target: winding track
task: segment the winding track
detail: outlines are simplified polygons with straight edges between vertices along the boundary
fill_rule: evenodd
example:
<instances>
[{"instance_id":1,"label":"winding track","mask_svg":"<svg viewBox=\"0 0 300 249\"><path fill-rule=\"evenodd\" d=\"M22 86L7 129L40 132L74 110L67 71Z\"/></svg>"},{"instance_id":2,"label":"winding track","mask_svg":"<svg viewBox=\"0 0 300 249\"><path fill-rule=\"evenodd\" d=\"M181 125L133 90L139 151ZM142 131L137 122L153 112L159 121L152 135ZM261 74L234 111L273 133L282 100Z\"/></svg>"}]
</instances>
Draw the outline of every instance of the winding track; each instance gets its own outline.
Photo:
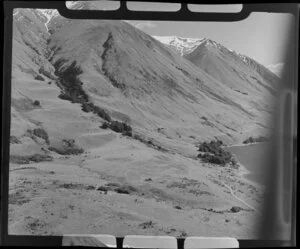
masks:
<instances>
[{"instance_id":1,"label":"winding track","mask_svg":"<svg viewBox=\"0 0 300 249\"><path fill-rule=\"evenodd\" d=\"M224 183L223 184L224 186L229 189L232 196L241 202L248 207L253 210L260 215L262 214L256 209L249 204L245 202L245 201L241 199L237 196L235 195L231 187L227 185Z\"/></svg>"},{"instance_id":2,"label":"winding track","mask_svg":"<svg viewBox=\"0 0 300 249\"><path fill-rule=\"evenodd\" d=\"M231 187L224 183L223 183L216 179L213 179L217 181L218 181L221 186L225 186L228 190L229 189L231 195L239 201L243 203L244 205L248 207L252 210L256 212L257 214L261 215L261 214L257 209L253 207L249 204L237 196L235 194ZM208 181L208 177L207 177L208 175L206 174L206 178Z\"/></svg>"}]
</instances>

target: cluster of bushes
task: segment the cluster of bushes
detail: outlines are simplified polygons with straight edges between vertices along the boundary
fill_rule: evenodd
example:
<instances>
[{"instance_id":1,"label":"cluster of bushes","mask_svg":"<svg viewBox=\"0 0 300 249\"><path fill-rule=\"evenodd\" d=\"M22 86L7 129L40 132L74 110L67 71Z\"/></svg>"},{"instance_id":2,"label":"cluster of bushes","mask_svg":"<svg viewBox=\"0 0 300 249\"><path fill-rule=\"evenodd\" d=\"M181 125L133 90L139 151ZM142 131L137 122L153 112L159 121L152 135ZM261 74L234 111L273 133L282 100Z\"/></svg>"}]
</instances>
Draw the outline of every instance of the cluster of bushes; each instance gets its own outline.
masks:
<instances>
[{"instance_id":1,"label":"cluster of bushes","mask_svg":"<svg viewBox=\"0 0 300 249\"><path fill-rule=\"evenodd\" d=\"M10 161L11 163L22 164L29 164L31 162L39 162L48 161L52 161L53 159L50 155L40 154L34 154L32 155L28 155L24 156L20 155L11 155L10 157Z\"/></svg>"},{"instance_id":2,"label":"cluster of bushes","mask_svg":"<svg viewBox=\"0 0 300 249\"><path fill-rule=\"evenodd\" d=\"M218 155L210 154L200 154L197 156L207 162L222 165L224 165L231 162L231 156L229 152L225 152L224 154L216 154Z\"/></svg>"},{"instance_id":3,"label":"cluster of bushes","mask_svg":"<svg viewBox=\"0 0 300 249\"><path fill-rule=\"evenodd\" d=\"M58 187L62 188L71 189L87 190L95 190L95 186L91 185L87 185L80 183L63 183L58 185Z\"/></svg>"},{"instance_id":4,"label":"cluster of bushes","mask_svg":"<svg viewBox=\"0 0 300 249\"><path fill-rule=\"evenodd\" d=\"M107 193L109 191L113 191L120 194L130 194L138 191L135 187L129 184L124 184L112 183L108 183L104 186L99 186L97 189L97 191L101 191Z\"/></svg>"},{"instance_id":5,"label":"cluster of bushes","mask_svg":"<svg viewBox=\"0 0 300 249\"><path fill-rule=\"evenodd\" d=\"M103 109L97 106L96 107L93 103L87 102L89 103L82 103L82 111L87 112L92 112L94 113L105 120L109 122L111 121L111 118L107 112Z\"/></svg>"},{"instance_id":6,"label":"cluster of bushes","mask_svg":"<svg viewBox=\"0 0 300 249\"><path fill-rule=\"evenodd\" d=\"M205 152L209 152L214 154L218 154L224 150L220 147L224 144L223 143L221 140L216 140L218 141L211 141L210 143L204 142L199 144L198 147L198 151Z\"/></svg>"},{"instance_id":7,"label":"cluster of bushes","mask_svg":"<svg viewBox=\"0 0 300 249\"><path fill-rule=\"evenodd\" d=\"M131 194L133 192L137 192L137 189L134 187L130 185L123 185L119 187L114 189L114 190L116 193L125 194Z\"/></svg>"},{"instance_id":8,"label":"cluster of bushes","mask_svg":"<svg viewBox=\"0 0 300 249\"><path fill-rule=\"evenodd\" d=\"M63 139L62 142L62 146L56 147L52 147L52 146L48 148L49 150L57 153L61 155L74 155L81 154L85 151L83 149L78 147L75 143L75 140L73 139Z\"/></svg>"},{"instance_id":9,"label":"cluster of bushes","mask_svg":"<svg viewBox=\"0 0 300 249\"><path fill-rule=\"evenodd\" d=\"M64 148L52 147L47 148L51 151L55 152L61 155L74 155L81 154L85 151L81 148Z\"/></svg>"},{"instance_id":10,"label":"cluster of bushes","mask_svg":"<svg viewBox=\"0 0 300 249\"><path fill-rule=\"evenodd\" d=\"M111 121L110 123L106 122L104 122L100 128L105 129L109 128L110 129L118 133L122 133L124 135L132 137L132 127L129 125L123 122L115 121Z\"/></svg>"},{"instance_id":11,"label":"cluster of bushes","mask_svg":"<svg viewBox=\"0 0 300 249\"><path fill-rule=\"evenodd\" d=\"M29 157L30 161L36 162L47 161L52 161L53 158L49 155L41 154L35 154Z\"/></svg>"},{"instance_id":12,"label":"cluster of bushes","mask_svg":"<svg viewBox=\"0 0 300 249\"><path fill-rule=\"evenodd\" d=\"M34 107L35 106L40 106L40 101L36 100L33 102Z\"/></svg>"},{"instance_id":13,"label":"cluster of bushes","mask_svg":"<svg viewBox=\"0 0 300 249\"><path fill-rule=\"evenodd\" d=\"M64 91L58 96L63 99L72 101L74 103L83 103L88 102L88 97L87 95L82 88L83 83L79 80L78 75L79 75L83 72L82 71L80 67L76 65L76 61L73 61L71 65L66 68L67 69L62 70L59 68L63 65L62 64L66 62L65 60L58 60L54 65L54 66L56 70L56 75L60 78L60 82L64 89L61 89Z\"/></svg>"},{"instance_id":14,"label":"cluster of bushes","mask_svg":"<svg viewBox=\"0 0 300 249\"><path fill-rule=\"evenodd\" d=\"M53 65L56 69L56 74L60 79L61 87L63 91L59 96L59 98L70 101L73 103L80 103L81 105L82 111L87 112L92 112L94 113L103 119L107 121L100 127L105 129L108 128L116 132L121 133L124 135L132 137L132 128L127 124L123 122L116 121L112 121L110 115L103 109L97 106L90 102L88 96L82 88L82 82L78 79L78 75L82 73L82 71L80 67L76 65L76 60L69 66L65 69L61 70L61 66L67 61L63 60L59 60ZM109 49L109 41L107 41L106 48ZM52 148L54 150L58 153L62 151ZM80 150L76 152L80 153Z\"/></svg>"},{"instance_id":15,"label":"cluster of bushes","mask_svg":"<svg viewBox=\"0 0 300 249\"><path fill-rule=\"evenodd\" d=\"M242 142L244 143L242 144L246 144L260 142L266 142L270 140L268 138L263 136L260 136L256 138L250 137Z\"/></svg>"},{"instance_id":16,"label":"cluster of bushes","mask_svg":"<svg viewBox=\"0 0 300 249\"><path fill-rule=\"evenodd\" d=\"M37 137L41 138L45 140L48 145L49 143L49 138L47 132L42 128L35 128L37 129L32 130L32 134Z\"/></svg>"},{"instance_id":17,"label":"cluster of bushes","mask_svg":"<svg viewBox=\"0 0 300 249\"><path fill-rule=\"evenodd\" d=\"M43 69L45 68L40 68L39 71L40 74L42 74L51 79L54 80L56 79L53 75L45 70Z\"/></svg>"},{"instance_id":18,"label":"cluster of bushes","mask_svg":"<svg viewBox=\"0 0 300 249\"><path fill-rule=\"evenodd\" d=\"M44 81L45 80L42 76L38 75L37 74L34 78L35 80Z\"/></svg>"},{"instance_id":19,"label":"cluster of bushes","mask_svg":"<svg viewBox=\"0 0 300 249\"><path fill-rule=\"evenodd\" d=\"M21 142L17 137L12 135L11 137L10 135L10 143L13 144L20 144Z\"/></svg>"},{"instance_id":20,"label":"cluster of bushes","mask_svg":"<svg viewBox=\"0 0 300 249\"><path fill-rule=\"evenodd\" d=\"M59 86L64 89L58 97L62 99L70 101L73 103L80 103L81 105L82 111L87 112L92 112L110 123L111 118L107 112L103 109L99 107L94 105L93 103L89 102L89 98L82 88L83 83L79 80L78 76L82 73L81 67L77 66L75 61L67 68L63 70L60 69L62 64L66 62L65 60L58 60L54 65L56 69L56 75L60 78L60 82Z\"/></svg>"},{"instance_id":21,"label":"cluster of bushes","mask_svg":"<svg viewBox=\"0 0 300 249\"><path fill-rule=\"evenodd\" d=\"M222 149L223 142L219 140L216 141L212 141L209 143L206 142L199 144L198 148L198 152L199 151L203 153L198 154L198 158L200 158L206 162L222 165L224 166L225 164L230 163L234 166L238 165L236 160L231 153L226 151Z\"/></svg>"},{"instance_id":22,"label":"cluster of bushes","mask_svg":"<svg viewBox=\"0 0 300 249\"><path fill-rule=\"evenodd\" d=\"M154 143L153 142L152 140L149 140L143 137L138 134L134 134L133 136L132 134L132 138L141 142L149 146L150 147L154 148L161 151L167 152L168 150L162 147L161 146Z\"/></svg>"}]
</instances>

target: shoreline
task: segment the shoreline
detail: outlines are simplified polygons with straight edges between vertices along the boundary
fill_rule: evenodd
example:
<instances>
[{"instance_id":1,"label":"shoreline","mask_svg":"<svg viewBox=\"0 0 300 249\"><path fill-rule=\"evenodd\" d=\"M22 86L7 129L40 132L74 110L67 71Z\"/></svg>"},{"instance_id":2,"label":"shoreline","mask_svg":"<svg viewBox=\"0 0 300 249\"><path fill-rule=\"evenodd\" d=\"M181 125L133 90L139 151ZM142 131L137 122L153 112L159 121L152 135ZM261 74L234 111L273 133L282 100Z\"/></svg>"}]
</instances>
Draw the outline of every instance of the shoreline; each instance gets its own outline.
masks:
<instances>
[{"instance_id":1,"label":"shoreline","mask_svg":"<svg viewBox=\"0 0 300 249\"><path fill-rule=\"evenodd\" d=\"M257 187L263 187L265 186L263 183L249 179L245 176L247 175L250 174L248 175L254 174L254 173L238 160L236 153L229 151L231 153L235 156L240 167L239 167L238 171L238 175L242 177L243 179L244 180L250 184L251 184ZM264 145L269 146L270 141L267 142L258 142L246 144L236 144L224 147L225 150L227 151L226 149L241 147L245 147L253 145L261 145L266 144Z\"/></svg>"},{"instance_id":2,"label":"shoreline","mask_svg":"<svg viewBox=\"0 0 300 249\"><path fill-rule=\"evenodd\" d=\"M256 145L266 143L270 143L268 142L257 142L253 143L243 144L244 143L238 144L239 143L235 144L226 146L224 148L240 147L243 147L252 145Z\"/></svg>"},{"instance_id":3,"label":"shoreline","mask_svg":"<svg viewBox=\"0 0 300 249\"><path fill-rule=\"evenodd\" d=\"M247 174L251 174L252 172L248 170L245 166L238 161L239 166L238 173L237 173L243 180L249 184L256 186L254 187L258 187L260 188L264 186L264 185L261 184L255 181L253 181L247 178L246 176Z\"/></svg>"}]
</instances>

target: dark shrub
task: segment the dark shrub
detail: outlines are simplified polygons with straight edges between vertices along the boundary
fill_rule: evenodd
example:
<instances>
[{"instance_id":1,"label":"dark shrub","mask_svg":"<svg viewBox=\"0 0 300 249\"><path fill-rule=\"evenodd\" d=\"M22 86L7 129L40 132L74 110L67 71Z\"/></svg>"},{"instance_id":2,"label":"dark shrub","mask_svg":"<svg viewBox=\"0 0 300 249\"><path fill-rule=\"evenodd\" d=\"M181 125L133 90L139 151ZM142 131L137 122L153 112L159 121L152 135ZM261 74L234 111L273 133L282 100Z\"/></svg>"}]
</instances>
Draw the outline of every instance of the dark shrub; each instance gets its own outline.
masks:
<instances>
[{"instance_id":1,"label":"dark shrub","mask_svg":"<svg viewBox=\"0 0 300 249\"><path fill-rule=\"evenodd\" d=\"M132 137L132 131L125 131L121 133L123 134L121 135Z\"/></svg>"},{"instance_id":2,"label":"dark shrub","mask_svg":"<svg viewBox=\"0 0 300 249\"><path fill-rule=\"evenodd\" d=\"M56 70L55 74L60 78L58 85L62 90L64 92L60 94L59 97L63 99L72 101L74 103L83 103L88 102L88 96L84 91L82 88L82 83L78 77L82 72L81 68L78 66L76 66L76 61L74 61L71 65L64 69L61 68L64 63L67 61L63 60L59 60L54 63L54 66Z\"/></svg>"},{"instance_id":3,"label":"dark shrub","mask_svg":"<svg viewBox=\"0 0 300 249\"><path fill-rule=\"evenodd\" d=\"M244 141L243 140L243 144L246 144L258 142L266 142L270 140L268 138L263 136L260 136L256 138L250 137Z\"/></svg>"},{"instance_id":4,"label":"dark shrub","mask_svg":"<svg viewBox=\"0 0 300 249\"><path fill-rule=\"evenodd\" d=\"M45 140L47 144L49 144L49 140L47 132L43 129L41 128L37 128L33 130L33 135L34 135Z\"/></svg>"},{"instance_id":5,"label":"dark shrub","mask_svg":"<svg viewBox=\"0 0 300 249\"><path fill-rule=\"evenodd\" d=\"M29 158L28 156L12 155L10 157L10 163L23 164L29 164L30 162Z\"/></svg>"},{"instance_id":6,"label":"dark shrub","mask_svg":"<svg viewBox=\"0 0 300 249\"><path fill-rule=\"evenodd\" d=\"M72 101L72 99L70 95L65 93L61 93L61 95L60 93L58 97L64 100Z\"/></svg>"},{"instance_id":7,"label":"dark shrub","mask_svg":"<svg viewBox=\"0 0 300 249\"><path fill-rule=\"evenodd\" d=\"M147 144L152 145L154 145L152 141L150 139L149 141L148 139Z\"/></svg>"},{"instance_id":8,"label":"dark shrub","mask_svg":"<svg viewBox=\"0 0 300 249\"><path fill-rule=\"evenodd\" d=\"M14 193L10 193L9 195L8 202L10 205L24 205L22 204L30 202L30 198L29 198L23 194L25 193L23 192L22 192L18 190Z\"/></svg>"},{"instance_id":9,"label":"dark shrub","mask_svg":"<svg viewBox=\"0 0 300 249\"><path fill-rule=\"evenodd\" d=\"M122 194L130 194L129 190L120 188L116 188L118 189L115 189L115 192Z\"/></svg>"},{"instance_id":10,"label":"dark shrub","mask_svg":"<svg viewBox=\"0 0 300 249\"><path fill-rule=\"evenodd\" d=\"M36 75L34 79L36 80L43 81L45 80L42 76L38 75Z\"/></svg>"},{"instance_id":11,"label":"dark shrub","mask_svg":"<svg viewBox=\"0 0 300 249\"><path fill-rule=\"evenodd\" d=\"M89 185L87 187L86 185L86 190L95 190L95 186Z\"/></svg>"},{"instance_id":12,"label":"dark shrub","mask_svg":"<svg viewBox=\"0 0 300 249\"><path fill-rule=\"evenodd\" d=\"M107 185L105 186L112 187L120 187L120 184L118 183L108 183L104 185Z\"/></svg>"},{"instance_id":13,"label":"dark shrub","mask_svg":"<svg viewBox=\"0 0 300 249\"><path fill-rule=\"evenodd\" d=\"M180 237L187 237L189 235L184 231L183 230L179 236Z\"/></svg>"},{"instance_id":14,"label":"dark shrub","mask_svg":"<svg viewBox=\"0 0 300 249\"><path fill-rule=\"evenodd\" d=\"M62 183L64 184L60 184L59 187L69 189L76 189L81 186L80 184L66 183Z\"/></svg>"},{"instance_id":15,"label":"dark shrub","mask_svg":"<svg viewBox=\"0 0 300 249\"><path fill-rule=\"evenodd\" d=\"M74 147L75 145L75 140L73 139L63 139L62 142L64 146L69 147Z\"/></svg>"},{"instance_id":16,"label":"dark shrub","mask_svg":"<svg viewBox=\"0 0 300 249\"><path fill-rule=\"evenodd\" d=\"M52 75L50 74L52 73L48 72L42 68L40 68L39 71L39 73L44 75L49 78L55 80L56 78Z\"/></svg>"},{"instance_id":17,"label":"dark shrub","mask_svg":"<svg viewBox=\"0 0 300 249\"><path fill-rule=\"evenodd\" d=\"M116 132L121 133L126 132L124 133L130 134L131 137L132 135L132 128L130 126L123 122L115 121L111 121L110 125L109 123L109 128Z\"/></svg>"},{"instance_id":18,"label":"dark shrub","mask_svg":"<svg viewBox=\"0 0 300 249\"><path fill-rule=\"evenodd\" d=\"M177 205L173 207L176 209L177 209L181 210L182 208L183 207Z\"/></svg>"},{"instance_id":19,"label":"dark shrub","mask_svg":"<svg viewBox=\"0 0 300 249\"><path fill-rule=\"evenodd\" d=\"M81 154L85 151L83 149L78 147L75 143L75 140L73 139L63 139L62 142L62 146L60 147L50 147L48 148L49 150L57 153L61 155L74 155Z\"/></svg>"},{"instance_id":20,"label":"dark shrub","mask_svg":"<svg viewBox=\"0 0 300 249\"><path fill-rule=\"evenodd\" d=\"M232 154L230 152L224 151L221 147L223 143L222 141L218 140L216 141L212 141L209 143L205 142L200 144L197 150L203 153L198 154L198 157L203 159L206 162L222 165L224 165L231 162L234 163Z\"/></svg>"},{"instance_id":21,"label":"dark shrub","mask_svg":"<svg viewBox=\"0 0 300 249\"><path fill-rule=\"evenodd\" d=\"M100 127L100 128L105 129L109 128L109 124L106 122L104 122Z\"/></svg>"},{"instance_id":22,"label":"dark shrub","mask_svg":"<svg viewBox=\"0 0 300 249\"><path fill-rule=\"evenodd\" d=\"M15 136L10 136L10 143L13 144L19 144L22 142Z\"/></svg>"},{"instance_id":23,"label":"dark shrub","mask_svg":"<svg viewBox=\"0 0 300 249\"><path fill-rule=\"evenodd\" d=\"M238 162L235 156L232 156L230 162L232 164L233 168L237 168L235 169L239 168Z\"/></svg>"},{"instance_id":24,"label":"dark shrub","mask_svg":"<svg viewBox=\"0 0 300 249\"><path fill-rule=\"evenodd\" d=\"M77 82L78 80L78 78L77 78L82 72L81 68L80 67L76 65L76 61L73 61L72 64L67 67L68 68L62 69L61 66L67 61L62 59L63 60L59 60L54 63L54 67L56 68L56 73L57 73L59 77L63 78L64 80L70 84L72 83L70 82Z\"/></svg>"},{"instance_id":25,"label":"dark shrub","mask_svg":"<svg viewBox=\"0 0 300 249\"><path fill-rule=\"evenodd\" d=\"M74 155L81 154L85 151L81 148L61 148L49 147L48 149L51 151L55 152L61 155Z\"/></svg>"},{"instance_id":26,"label":"dark shrub","mask_svg":"<svg viewBox=\"0 0 300 249\"><path fill-rule=\"evenodd\" d=\"M110 128L116 132L120 133L124 131L123 124L117 121L112 121L110 124Z\"/></svg>"},{"instance_id":27,"label":"dark shrub","mask_svg":"<svg viewBox=\"0 0 300 249\"><path fill-rule=\"evenodd\" d=\"M137 140L144 143L145 141L144 137L143 139L139 134L134 134L132 137Z\"/></svg>"},{"instance_id":28,"label":"dark shrub","mask_svg":"<svg viewBox=\"0 0 300 249\"><path fill-rule=\"evenodd\" d=\"M58 187L63 188L70 189L85 190L95 190L95 187L91 185L87 185L80 183L61 183L63 184L59 184Z\"/></svg>"},{"instance_id":29,"label":"dark shrub","mask_svg":"<svg viewBox=\"0 0 300 249\"><path fill-rule=\"evenodd\" d=\"M206 154L202 154L204 155L199 154L200 159L201 158L206 162L217 164L223 165L224 163L225 165L225 159L220 156L216 155Z\"/></svg>"},{"instance_id":30,"label":"dark shrub","mask_svg":"<svg viewBox=\"0 0 300 249\"><path fill-rule=\"evenodd\" d=\"M49 81L48 83L50 86L51 82L51 81Z\"/></svg>"},{"instance_id":31,"label":"dark shrub","mask_svg":"<svg viewBox=\"0 0 300 249\"><path fill-rule=\"evenodd\" d=\"M121 194L129 194L133 192L137 192L136 188L132 187L134 186L128 185L122 185L122 186L115 188L114 191Z\"/></svg>"},{"instance_id":32,"label":"dark shrub","mask_svg":"<svg viewBox=\"0 0 300 249\"><path fill-rule=\"evenodd\" d=\"M100 191L102 191L106 193L108 192L108 188L104 186L100 186L95 190Z\"/></svg>"},{"instance_id":33,"label":"dark shrub","mask_svg":"<svg viewBox=\"0 0 300 249\"><path fill-rule=\"evenodd\" d=\"M30 161L37 162L47 161L51 161L54 159L49 155L39 154L35 154L29 157Z\"/></svg>"},{"instance_id":34,"label":"dark shrub","mask_svg":"<svg viewBox=\"0 0 300 249\"><path fill-rule=\"evenodd\" d=\"M241 207L237 206L233 206L230 210L231 212L236 213L241 211L243 209Z\"/></svg>"},{"instance_id":35,"label":"dark shrub","mask_svg":"<svg viewBox=\"0 0 300 249\"><path fill-rule=\"evenodd\" d=\"M23 164L27 164L31 162L29 161L35 162L52 161L53 158L51 156L43 154L35 154L33 155L28 155L24 156L16 155L11 155L10 158L10 162L12 163Z\"/></svg>"},{"instance_id":36,"label":"dark shrub","mask_svg":"<svg viewBox=\"0 0 300 249\"><path fill-rule=\"evenodd\" d=\"M253 143L254 141L255 140L251 137L250 137L244 141L243 140L243 144Z\"/></svg>"},{"instance_id":37,"label":"dark shrub","mask_svg":"<svg viewBox=\"0 0 300 249\"><path fill-rule=\"evenodd\" d=\"M111 121L111 119L107 112L105 110L99 107L95 106L94 107L93 112L99 116L100 117L109 122Z\"/></svg>"},{"instance_id":38,"label":"dark shrub","mask_svg":"<svg viewBox=\"0 0 300 249\"><path fill-rule=\"evenodd\" d=\"M40 101L36 100L33 102L33 105L38 106L40 106Z\"/></svg>"},{"instance_id":39,"label":"dark shrub","mask_svg":"<svg viewBox=\"0 0 300 249\"><path fill-rule=\"evenodd\" d=\"M100 117L109 122L111 121L111 118L107 112L103 109L97 106L96 107L93 103L89 103L86 102L82 103L82 110L86 112L92 112L99 116Z\"/></svg>"},{"instance_id":40,"label":"dark shrub","mask_svg":"<svg viewBox=\"0 0 300 249\"><path fill-rule=\"evenodd\" d=\"M92 112L94 107L92 103L83 103L82 106L82 111L87 112Z\"/></svg>"},{"instance_id":41,"label":"dark shrub","mask_svg":"<svg viewBox=\"0 0 300 249\"><path fill-rule=\"evenodd\" d=\"M154 223L150 220L151 221L144 222L138 225L141 227L142 227L142 229L152 228L154 225Z\"/></svg>"}]
</instances>

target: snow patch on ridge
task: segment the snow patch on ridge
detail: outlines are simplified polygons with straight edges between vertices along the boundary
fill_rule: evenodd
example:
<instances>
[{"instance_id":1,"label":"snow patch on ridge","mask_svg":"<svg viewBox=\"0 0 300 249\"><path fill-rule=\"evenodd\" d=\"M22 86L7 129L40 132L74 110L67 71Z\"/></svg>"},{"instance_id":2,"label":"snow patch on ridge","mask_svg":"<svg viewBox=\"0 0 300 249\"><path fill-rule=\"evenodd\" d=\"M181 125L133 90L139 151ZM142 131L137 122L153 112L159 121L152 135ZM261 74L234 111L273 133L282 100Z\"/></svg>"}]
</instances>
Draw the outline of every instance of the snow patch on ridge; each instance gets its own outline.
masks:
<instances>
[{"instance_id":1,"label":"snow patch on ridge","mask_svg":"<svg viewBox=\"0 0 300 249\"><path fill-rule=\"evenodd\" d=\"M153 38L154 38L162 43L170 46L174 48L178 51L179 51L181 55L188 54L186 53L191 53L195 49L202 43L207 39L205 38L186 38L174 36L153 36Z\"/></svg>"},{"instance_id":2,"label":"snow patch on ridge","mask_svg":"<svg viewBox=\"0 0 300 249\"><path fill-rule=\"evenodd\" d=\"M47 21L45 22L45 26L47 30L48 33L49 29L48 31L48 25L52 18L58 16L59 14L57 10L55 9L38 9L39 12L43 14L42 15L46 18Z\"/></svg>"}]
</instances>

